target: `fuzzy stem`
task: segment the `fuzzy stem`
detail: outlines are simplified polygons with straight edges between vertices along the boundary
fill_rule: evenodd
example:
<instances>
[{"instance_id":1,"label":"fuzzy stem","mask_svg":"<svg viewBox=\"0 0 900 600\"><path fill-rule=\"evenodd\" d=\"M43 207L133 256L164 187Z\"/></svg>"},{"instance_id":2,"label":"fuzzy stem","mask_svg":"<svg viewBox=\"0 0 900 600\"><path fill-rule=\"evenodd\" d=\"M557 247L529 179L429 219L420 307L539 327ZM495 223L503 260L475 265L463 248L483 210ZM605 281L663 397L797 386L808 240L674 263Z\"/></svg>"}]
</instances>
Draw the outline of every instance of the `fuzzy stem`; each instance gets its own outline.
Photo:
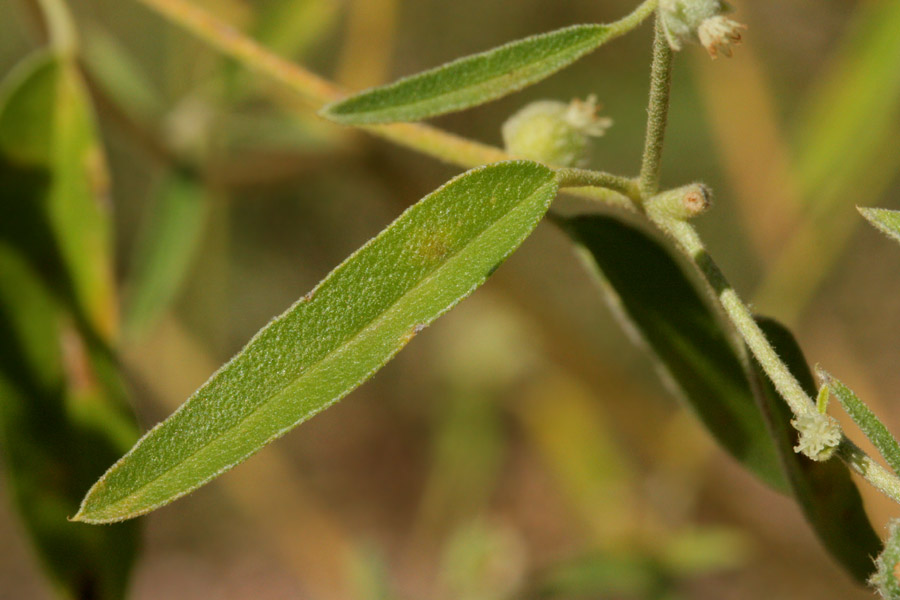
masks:
<instances>
[{"instance_id":1,"label":"fuzzy stem","mask_svg":"<svg viewBox=\"0 0 900 600\"><path fill-rule=\"evenodd\" d=\"M664 33L660 15L657 13L653 46L653 56L646 136L640 176L640 187L642 196L645 200L658 193L660 177L661 160L669 107L673 53Z\"/></svg>"},{"instance_id":2,"label":"fuzzy stem","mask_svg":"<svg viewBox=\"0 0 900 600\"><path fill-rule=\"evenodd\" d=\"M900 478L883 467L850 440L844 437L837 449L837 454L850 468L861 476L877 489L896 502L900 504Z\"/></svg>"},{"instance_id":3,"label":"fuzzy stem","mask_svg":"<svg viewBox=\"0 0 900 600\"><path fill-rule=\"evenodd\" d=\"M608 189L624 195L633 200L640 201L640 193L637 182L633 179L602 172L576 168L558 168L555 172L560 187L596 187Z\"/></svg>"},{"instance_id":4,"label":"fuzzy stem","mask_svg":"<svg viewBox=\"0 0 900 600\"><path fill-rule=\"evenodd\" d=\"M806 393L789 369L779 357L755 321L751 312L741 301L737 294L706 250L694 227L687 222L669 218L651 212L647 214L659 228L671 236L698 268L715 293L726 314L780 394L786 401L796 417L813 413L816 409L813 401Z\"/></svg>"}]
</instances>

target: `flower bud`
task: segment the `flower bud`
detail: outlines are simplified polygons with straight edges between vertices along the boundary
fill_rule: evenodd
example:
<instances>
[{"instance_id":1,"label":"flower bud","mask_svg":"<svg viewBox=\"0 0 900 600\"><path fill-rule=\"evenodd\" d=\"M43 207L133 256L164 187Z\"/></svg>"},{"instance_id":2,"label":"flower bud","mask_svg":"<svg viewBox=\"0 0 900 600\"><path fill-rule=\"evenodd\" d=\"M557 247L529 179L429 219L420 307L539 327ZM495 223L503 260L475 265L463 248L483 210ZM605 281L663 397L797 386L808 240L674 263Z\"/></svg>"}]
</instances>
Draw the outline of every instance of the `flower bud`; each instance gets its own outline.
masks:
<instances>
[{"instance_id":1,"label":"flower bud","mask_svg":"<svg viewBox=\"0 0 900 600\"><path fill-rule=\"evenodd\" d=\"M569 104L552 100L537 101L528 105L509 118L501 128L506 151L513 155L553 165L568 167L582 165L588 160L589 138L602 136L612 124L611 118L598 118L596 114L599 107L593 94L584 101L576 99Z\"/></svg>"},{"instance_id":2,"label":"flower bud","mask_svg":"<svg viewBox=\"0 0 900 600\"><path fill-rule=\"evenodd\" d=\"M738 44L741 40L741 31L747 27L724 16L731 8L721 0L660 0L660 14L664 32L671 48L677 51L682 49L684 42L697 42L704 46L712 58L717 58L720 51L728 57L732 55L731 44Z\"/></svg>"}]
</instances>

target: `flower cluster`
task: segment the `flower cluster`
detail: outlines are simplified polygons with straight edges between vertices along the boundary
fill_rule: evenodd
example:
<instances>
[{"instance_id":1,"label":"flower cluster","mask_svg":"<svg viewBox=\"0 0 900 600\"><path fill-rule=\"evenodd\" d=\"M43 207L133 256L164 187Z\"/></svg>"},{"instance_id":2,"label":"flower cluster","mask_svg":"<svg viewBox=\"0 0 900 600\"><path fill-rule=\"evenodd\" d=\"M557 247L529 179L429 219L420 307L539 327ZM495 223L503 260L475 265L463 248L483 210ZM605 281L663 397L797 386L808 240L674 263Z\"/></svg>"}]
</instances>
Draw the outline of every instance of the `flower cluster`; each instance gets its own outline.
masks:
<instances>
[{"instance_id":1,"label":"flower cluster","mask_svg":"<svg viewBox=\"0 0 900 600\"><path fill-rule=\"evenodd\" d=\"M660 15L665 34L671 48L677 51L682 49L684 42L699 42L708 52L712 58L717 58L720 52L730 57L732 53L731 45L741 43L741 31L747 27L724 16L730 9L726 3L720 0L660 0Z\"/></svg>"}]
</instances>

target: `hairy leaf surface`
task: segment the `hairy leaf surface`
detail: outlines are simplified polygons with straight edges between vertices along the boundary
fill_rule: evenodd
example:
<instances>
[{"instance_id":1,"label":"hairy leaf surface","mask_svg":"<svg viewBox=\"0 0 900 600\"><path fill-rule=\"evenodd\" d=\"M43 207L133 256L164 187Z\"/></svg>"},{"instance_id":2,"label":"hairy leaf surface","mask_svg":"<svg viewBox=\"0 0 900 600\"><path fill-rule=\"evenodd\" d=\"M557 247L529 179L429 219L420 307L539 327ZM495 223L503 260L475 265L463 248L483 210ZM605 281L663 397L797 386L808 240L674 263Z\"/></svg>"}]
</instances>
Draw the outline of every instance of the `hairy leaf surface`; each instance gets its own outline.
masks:
<instances>
[{"instance_id":1,"label":"hairy leaf surface","mask_svg":"<svg viewBox=\"0 0 900 600\"><path fill-rule=\"evenodd\" d=\"M837 398L844 409L885 459L888 464L895 473L900 473L900 445L887 428L866 404L862 402L854 392L840 381L821 369L817 369L819 376L827 385L831 393Z\"/></svg>"},{"instance_id":2,"label":"hairy leaf surface","mask_svg":"<svg viewBox=\"0 0 900 600\"><path fill-rule=\"evenodd\" d=\"M787 489L774 443L769 434L739 355L699 288L691 281L673 255L658 241L640 229L611 216L589 215L564 220L563 227L578 245L585 262L597 274L610 305L631 332L644 341L658 358L660 367L718 442L730 453L768 484L782 492Z\"/></svg>"},{"instance_id":3,"label":"hairy leaf surface","mask_svg":"<svg viewBox=\"0 0 900 600\"><path fill-rule=\"evenodd\" d=\"M357 125L419 120L472 107L501 97L544 79L598 47L611 37L610 27L603 25L577 25L549 33L533 36L408 77L391 84L371 89L325 107L322 111L323 116L340 123Z\"/></svg>"},{"instance_id":4,"label":"hairy leaf surface","mask_svg":"<svg viewBox=\"0 0 900 600\"><path fill-rule=\"evenodd\" d=\"M860 207L858 210L871 224L896 241L900 243L900 211L878 208L866 208Z\"/></svg>"},{"instance_id":5,"label":"hairy leaf surface","mask_svg":"<svg viewBox=\"0 0 900 600\"><path fill-rule=\"evenodd\" d=\"M255 453L260 448L343 397L377 371L419 331L473 291L530 234L548 208L557 188L553 172L537 163L514 161L478 168L461 175L420 201L328 275L314 290L265 327L172 416L152 430L89 491L76 518L89 522L112 522L143 514L186 494Z\"/></svg>"}]
</instances>

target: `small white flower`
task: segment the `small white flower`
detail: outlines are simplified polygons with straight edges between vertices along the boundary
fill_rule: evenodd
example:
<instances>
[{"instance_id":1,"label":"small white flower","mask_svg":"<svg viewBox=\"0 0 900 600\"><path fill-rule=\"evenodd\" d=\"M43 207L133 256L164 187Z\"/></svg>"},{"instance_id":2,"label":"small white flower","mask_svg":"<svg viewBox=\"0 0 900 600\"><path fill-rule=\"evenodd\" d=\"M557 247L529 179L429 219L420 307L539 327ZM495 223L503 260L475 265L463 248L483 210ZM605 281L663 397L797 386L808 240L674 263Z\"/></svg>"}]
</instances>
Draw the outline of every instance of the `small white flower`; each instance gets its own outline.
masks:
<instances>
[{"instance_id":1,"label":"small white flower","mask_svg":"<svg viewBox=\"0 0 900 600\"><path fill-rule=\"evenodd\" d=\"M842 438L841 428L836 419L828 415L817 412L812 412L792 419L791 423L800 434L798 445L794 447L794 451L805 455L814 461L826 461L834 454Z\"/></svg>"},{"instance_id":2,"label":"small white flower","mask_svg":"<svg viewBox=\"0 0 900 600\"><path fill-rule=\"evenodd\" d=\"M666 39L673 50L678 51L682 49L684 42L701 43L713 58L717 58L720 51L727 56L731 56L730 44L740 43L742 29L747 29L744 25L722 16L730 11L730 7L723 0L660 0L660 15Z\"/></svg>"},{"instance_id":3,"label":"small white flower","mask_svg":"<svg viewBox=\"0 0 900 600\"><path fill-rule=\"evenodd\" d=\"M745 25L720 15L705 20L700 24L697 33L700 42L706 49L713 59L717 58L720 50L728 57L732 56L731 44L738 45L741 41L741 30L747 29Z\"/></svg>"}]
</instances>

